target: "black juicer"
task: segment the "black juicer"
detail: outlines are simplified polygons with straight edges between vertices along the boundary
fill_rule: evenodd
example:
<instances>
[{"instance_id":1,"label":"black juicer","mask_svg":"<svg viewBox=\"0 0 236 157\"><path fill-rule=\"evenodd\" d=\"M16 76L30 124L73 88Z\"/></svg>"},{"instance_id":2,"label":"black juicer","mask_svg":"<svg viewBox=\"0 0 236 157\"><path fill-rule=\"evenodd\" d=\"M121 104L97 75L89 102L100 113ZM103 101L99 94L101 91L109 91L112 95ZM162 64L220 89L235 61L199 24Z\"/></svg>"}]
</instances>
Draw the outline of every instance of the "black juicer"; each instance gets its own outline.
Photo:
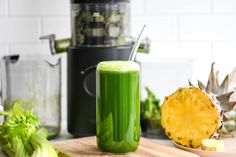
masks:
<instances>
[{"instance_id":1,"label":"black juicer","mask_svg":"<svg viewBox=\"0 0 236 157\"><path fill-rule=\"evenodd\" d=\"M68 130L74 137L79 137L95 135L96 119L96 105L95 94L96 86L95 88L96 77L95 73L98 62L108 60L128 60L133 44L136 39L130 36L130 0L71 0L71 9L72 37L64 39L56 39L55 34L47 35L40 38L41 39L48 39L50 44L50 48L52 55L67 52L68 84L67 90L68 92ZM150 49L150 40L146 37L141 43L137 52L149 53Z\"/></svg>"},{"instance_id":2,"label":"black juicer","mask_svg":"<svg viewBox=\"0 0 236 157\"><path fill-rule=\"evenodd\" d=\"M130 0L71 0L71 13L72 35L71 43L68 49L67 63L68 73L67 87L68 97L67 95L68 103L68 130L73 136L78 137L90 136L96 134L96 104L95 93L96 87L95 83L96 75L96 66L100 61L111 60L128 60L133 44L127 40L130 35Z\"/></svg>"}]
</instances>

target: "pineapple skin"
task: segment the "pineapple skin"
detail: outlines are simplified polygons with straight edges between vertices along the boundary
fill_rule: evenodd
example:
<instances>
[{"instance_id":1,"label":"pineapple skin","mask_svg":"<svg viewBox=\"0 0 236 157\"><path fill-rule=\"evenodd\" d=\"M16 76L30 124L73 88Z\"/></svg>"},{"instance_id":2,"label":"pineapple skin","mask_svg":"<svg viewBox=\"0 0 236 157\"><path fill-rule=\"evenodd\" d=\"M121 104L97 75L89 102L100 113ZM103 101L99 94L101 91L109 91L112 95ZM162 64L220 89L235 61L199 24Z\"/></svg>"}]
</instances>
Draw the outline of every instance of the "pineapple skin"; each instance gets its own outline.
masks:
<instances>
[{"instance_id":1,"label":"pineapple skin","mask_svg":"<svg viewBox=\"0 0 236 157\"><path fill-rule=\"evenodd\" d=\"M205 92L199 88L195 87L184 87L179 89L169 96L165 97L165 99L162 105L161 110L162 116L161 123L165 131L166 135L176 143L187 147L196 148L200 147L202 140L210 138L215 134L221 125L221 120L219 103Z\"/></svg>"}]
</instances>

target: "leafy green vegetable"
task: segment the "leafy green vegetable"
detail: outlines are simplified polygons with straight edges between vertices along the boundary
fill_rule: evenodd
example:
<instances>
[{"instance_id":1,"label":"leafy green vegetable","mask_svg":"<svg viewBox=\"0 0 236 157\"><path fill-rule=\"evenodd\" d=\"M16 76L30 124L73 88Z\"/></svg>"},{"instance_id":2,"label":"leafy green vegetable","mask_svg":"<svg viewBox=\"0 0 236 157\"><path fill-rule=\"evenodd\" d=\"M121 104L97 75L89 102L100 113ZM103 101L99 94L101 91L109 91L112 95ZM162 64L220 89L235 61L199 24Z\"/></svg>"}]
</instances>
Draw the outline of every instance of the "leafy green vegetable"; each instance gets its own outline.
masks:
<instances>
[{"instance_id":1,"label":"leafy green vegetable","mask_svg":"<svg viewBox=\"0 0 236 157\"><path fill-rule=\"evenodd\" d=\"M0 112L0 116L5 116L6 120L0 126L0 144L3 149L4 152L10 157L29 157L33 155L33 157L57 157L57 153L47 140L47 132L43 129L37 129L39 128L38 119L36 115L34 115L32 111L23 111L20 107L19 103L17 102L16 101L11 111L7 112L6 111ZM39 155L43 152L44 156Z\"/></svg>"},{"instance_id":2,"label":"leafy green vegetable","mask_svg":"<svg viewBox=\"0 0 236 157\"><path fill-rule=\"evenodd\" d=\"M40 129L35 132L35 134L33 134L30 141L35 150L33 153L32 157L58 157L57 153L56 152L49 142L48 143L47 136L47 130L43 128L44 129Z\"/></svg>"},{"instance_id":3,"label":"leafy green vegetable","mask_svg":"<svg viewBox=\"0 0 236 157\"><path fill-rule=\"evenodd\" d=\"M153 92L147 87L144 89L146 89L148 96L145 100L141 102L141 119L146 120L150 120L148 121L153 124L150 125L154 128L158 127L160 124L161 117L160 104L160 100L156 98Z\"/></svg>"},{"instance_id":4,"label":"leafy green vegetable","mask_svg":"<svg viewBox=\"0 0 236 157\"><path fill-rule=\"evenodd\" d=\"M33 133L35 132L38 127L38 120L36 116L30 111L26 111L26 112L22 111L18 103L15 103L15 104L12 111L8 112L4 112L0 113L1 117L2 115L6 116L7 120L3 122L3 123L0 127L0 143L3 148L4 151L11 156L15 156L16 151L21 152L25 155L23 156L28 156L33 153L33 149L29 142L28 142Z\"/></svg>"}]
</instances>

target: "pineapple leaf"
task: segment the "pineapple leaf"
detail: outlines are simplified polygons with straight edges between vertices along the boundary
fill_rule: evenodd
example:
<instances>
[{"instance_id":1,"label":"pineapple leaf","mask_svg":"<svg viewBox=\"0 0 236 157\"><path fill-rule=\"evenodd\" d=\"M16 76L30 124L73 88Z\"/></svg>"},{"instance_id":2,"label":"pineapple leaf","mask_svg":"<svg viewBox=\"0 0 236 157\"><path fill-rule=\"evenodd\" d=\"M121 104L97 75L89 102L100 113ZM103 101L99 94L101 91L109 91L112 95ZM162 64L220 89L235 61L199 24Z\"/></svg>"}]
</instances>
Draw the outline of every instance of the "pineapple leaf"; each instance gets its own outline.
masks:
<instances>
[{"instance_id":1,"label":"pineapple leaf","mask_svg":"<svg viewBox=\"0 0 236 157\"><path fill-rule=\"evenodd\" d=\"M221 102L221 107L224 112L227 112L233 110L233 109L236 104L236 102L223 102L222 104Z\"/></svg>"},{"instance_id":2,"label":"pineapple leaf","mask_svg":"<svg viewBox=\"0 0 236 157\"><path fill-rule=\"evenodd\" d=\"M217 96L216 99L221 103L225 102L229 102L230 97L234 92L233 91L231 92Z\"/></svg>"},{"instance_id":3,"label":"pineapple leaf","mask_svg":"<svg viewBox=\"0 0 236 157\"><path fill-rule=\"evenodd\" d=\"M206 88L204 84L200 81L198 79L198 85L200 89L205 90L206 90Z\"/></svg>"}]
</instances>

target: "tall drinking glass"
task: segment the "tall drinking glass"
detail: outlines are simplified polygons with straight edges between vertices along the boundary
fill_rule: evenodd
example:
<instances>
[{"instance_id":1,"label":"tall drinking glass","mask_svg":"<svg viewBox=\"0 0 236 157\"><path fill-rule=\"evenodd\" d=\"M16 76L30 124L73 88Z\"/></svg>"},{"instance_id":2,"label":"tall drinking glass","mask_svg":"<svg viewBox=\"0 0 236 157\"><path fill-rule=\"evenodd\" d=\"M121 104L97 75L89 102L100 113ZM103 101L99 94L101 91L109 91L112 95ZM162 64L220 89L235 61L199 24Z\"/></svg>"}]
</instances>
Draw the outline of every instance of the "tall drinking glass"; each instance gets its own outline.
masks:
<instances>
[{"instance_id":1,"label":"tall drinking glass","mask_svg":"<svg viewBox=\"0 0 236 157\"><path fill-rule=\"evenodd\" d=\"M136 150L139 144L140 134L140 81L139 77L140 69L138 64L134 62L128 61L105 61L99 63L97 68L96 79L96 117L97 125L96 129L97 133L97 144L99 149L106 152L119 153L123 153L132 152Z\"/></svg>"}]
</instances>

